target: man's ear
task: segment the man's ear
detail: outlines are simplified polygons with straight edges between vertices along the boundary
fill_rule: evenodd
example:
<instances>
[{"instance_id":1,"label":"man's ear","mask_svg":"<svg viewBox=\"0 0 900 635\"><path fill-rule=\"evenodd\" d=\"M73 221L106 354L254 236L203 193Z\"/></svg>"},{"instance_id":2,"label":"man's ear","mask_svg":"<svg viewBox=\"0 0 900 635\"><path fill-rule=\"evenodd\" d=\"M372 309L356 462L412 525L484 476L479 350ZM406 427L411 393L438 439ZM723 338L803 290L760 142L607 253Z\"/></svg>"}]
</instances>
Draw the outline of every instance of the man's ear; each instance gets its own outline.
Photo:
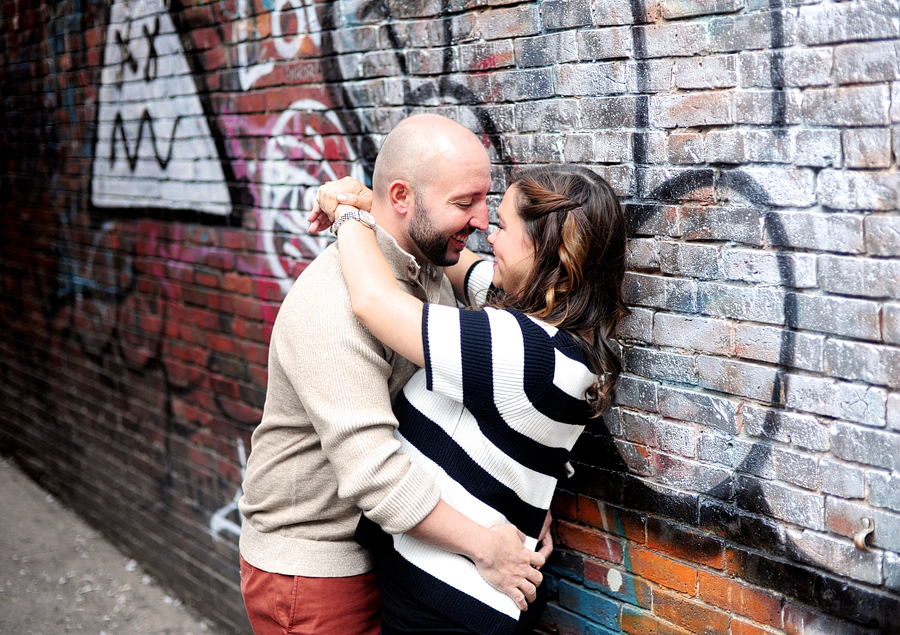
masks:
<instances>
[{"instance_id":1,"label":"man's ear","mask_svg":"<svg viewBox=\"0 0 900 635\"><path fill-rule=\"evenodd\" d=\"M406 180L398 179L391 182L388 187L388 194L390 203L395 213L401 215L405 215L414 209L414 193L411 187Z\"/></svg>"}]
</instances>

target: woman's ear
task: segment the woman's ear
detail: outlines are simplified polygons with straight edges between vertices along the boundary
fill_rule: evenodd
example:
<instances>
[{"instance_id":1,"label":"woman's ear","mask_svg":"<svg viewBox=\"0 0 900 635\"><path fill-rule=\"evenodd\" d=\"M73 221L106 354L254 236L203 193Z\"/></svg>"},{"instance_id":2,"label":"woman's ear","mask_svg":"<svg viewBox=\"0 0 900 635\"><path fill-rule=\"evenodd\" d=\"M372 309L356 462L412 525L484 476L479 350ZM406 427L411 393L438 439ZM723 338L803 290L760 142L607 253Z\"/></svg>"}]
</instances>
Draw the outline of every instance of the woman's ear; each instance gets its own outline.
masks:
<instances>
[{"instance_id":1,"label":"woman's ear","mask_svg":"<svg viewBox=\"0 0 900 635\"><path fill-rule=\"evenodd\" d=\"M398 179L390 183L388 189L389 200L392 208L396 214L405 215L409 213L414 207L414 193L409 183L404 180Z\"/></svg>"}]
</instances>

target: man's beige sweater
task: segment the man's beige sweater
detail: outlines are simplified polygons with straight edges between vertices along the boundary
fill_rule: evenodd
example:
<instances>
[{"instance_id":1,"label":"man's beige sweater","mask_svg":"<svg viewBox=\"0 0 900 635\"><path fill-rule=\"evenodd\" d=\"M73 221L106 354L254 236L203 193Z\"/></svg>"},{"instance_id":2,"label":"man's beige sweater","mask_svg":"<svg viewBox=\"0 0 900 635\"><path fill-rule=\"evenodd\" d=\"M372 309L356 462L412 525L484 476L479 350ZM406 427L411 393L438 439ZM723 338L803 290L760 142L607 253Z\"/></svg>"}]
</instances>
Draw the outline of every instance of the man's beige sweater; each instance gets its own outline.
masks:
<instances>
[{"instance_id":1,"label":"man's beige sweater","mask_svg":"<svg viewBox=\"0 0 900 635\"><path fill-rule=\"evenodd\" d=\"M437 504L441 493L430 477L397 451L400 445L392 434L397 426L391 402L417 368L379 342L353 317L336 245L332 244L298 278L280 308L270 342L267 393L262 420L254 432L239 508L244 517L239 548L244 559L257 568L274 573L312 577L347 577L372 570L371 556L352 539L361 511L391 534L403 532L417 525ZM427 302L453 304L452 288L440 268L419 265L381 227L376 229L377 239L402 289Z\"/></svg>"}]
</instances>

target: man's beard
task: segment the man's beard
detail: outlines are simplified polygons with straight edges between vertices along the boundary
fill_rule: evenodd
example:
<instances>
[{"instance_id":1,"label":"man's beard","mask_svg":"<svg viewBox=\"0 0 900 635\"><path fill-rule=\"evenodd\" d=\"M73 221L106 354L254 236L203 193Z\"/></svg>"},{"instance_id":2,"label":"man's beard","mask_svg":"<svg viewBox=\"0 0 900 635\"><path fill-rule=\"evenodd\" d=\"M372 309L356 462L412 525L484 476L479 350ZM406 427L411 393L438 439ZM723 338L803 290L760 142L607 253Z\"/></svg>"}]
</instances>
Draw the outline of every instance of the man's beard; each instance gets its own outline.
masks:
<instances>
[{"instance_id":1,"label":"man's beard","mask_svg":"<svg viewBox=\"0 0 900 635\"><path fill-rule=\"evenodd\" d=\"M414 198L416 207L414 215L409 227L409 237L417 247L423 256L436 266L450 266L456 264L459 259L459 254L451 253L449 249L450 237L439 234L431 221L431 217L420 195L416 191Z\"/></svg>"}]
</instances>

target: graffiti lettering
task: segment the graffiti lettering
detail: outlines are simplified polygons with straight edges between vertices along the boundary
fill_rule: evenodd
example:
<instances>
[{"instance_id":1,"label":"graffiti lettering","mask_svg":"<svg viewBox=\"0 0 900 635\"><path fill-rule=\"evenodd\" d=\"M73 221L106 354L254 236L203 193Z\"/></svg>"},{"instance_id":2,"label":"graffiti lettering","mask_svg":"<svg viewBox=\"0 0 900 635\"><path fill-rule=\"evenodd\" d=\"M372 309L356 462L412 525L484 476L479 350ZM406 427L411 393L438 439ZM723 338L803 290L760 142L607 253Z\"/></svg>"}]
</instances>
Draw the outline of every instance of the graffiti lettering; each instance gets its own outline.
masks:
<instances>
[{"instance_id":1,"label":"graffiti lettering","mask_svg":"<svg viewBox=\"0 0 900 635\"><path fill-rule=\"evenodd\" d=\"M181 117L176 117L172 126L168 150L165 157L161 156L157 144L157 139L153 119L148 110L144 109L139 122L138 131L133 153L129 151L129 145L121 113L116 113L111 141L110 154L110 165L114 164L117 158L116 151L117 139L121 136L122 143L130 170L135 171L139 158L139 150L143 138L145 123L149 132L155 158L161 169L165 170L171 160L178 125Z\"/></svg>"}]
</instances>

